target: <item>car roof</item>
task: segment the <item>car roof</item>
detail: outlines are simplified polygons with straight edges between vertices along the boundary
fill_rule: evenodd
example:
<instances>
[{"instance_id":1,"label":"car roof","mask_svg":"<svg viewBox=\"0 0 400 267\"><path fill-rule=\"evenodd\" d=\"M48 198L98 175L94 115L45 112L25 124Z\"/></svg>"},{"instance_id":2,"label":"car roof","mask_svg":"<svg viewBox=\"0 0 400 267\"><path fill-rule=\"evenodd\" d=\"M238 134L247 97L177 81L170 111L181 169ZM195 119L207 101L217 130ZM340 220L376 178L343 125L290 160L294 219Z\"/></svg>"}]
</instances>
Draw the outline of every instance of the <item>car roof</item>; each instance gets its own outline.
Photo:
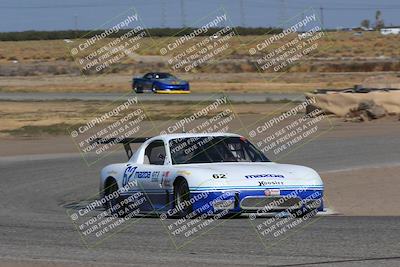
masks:
<instances>
[{"instance_id":1,"label":"car roof","mask_svg":"<svg viewBox=\"0 0 400 267\"><path fill-rule=\"evenodd\" d=\"M145 75L152 74L152 75L156 74L160 75L161 74L165 74L172 75L172 74L165 72L148 72L150 73L146 73Z\"/></svg>"},{"instance_id":2,"label":"car roof","mask_svg":"<svg viewBox=\"0 0 400 267\"><path fill-rule=\"evenodd\" d=\"M230 133L176 133L172 134L166 134L155 136L149 139L148 142L150 142L154 140L158 140L162 139L163 141L167 142L172 139L184 138L203 137L210 137L208 136L217 137L241 137L241 135Z\"/></svg>"}]
</instances>

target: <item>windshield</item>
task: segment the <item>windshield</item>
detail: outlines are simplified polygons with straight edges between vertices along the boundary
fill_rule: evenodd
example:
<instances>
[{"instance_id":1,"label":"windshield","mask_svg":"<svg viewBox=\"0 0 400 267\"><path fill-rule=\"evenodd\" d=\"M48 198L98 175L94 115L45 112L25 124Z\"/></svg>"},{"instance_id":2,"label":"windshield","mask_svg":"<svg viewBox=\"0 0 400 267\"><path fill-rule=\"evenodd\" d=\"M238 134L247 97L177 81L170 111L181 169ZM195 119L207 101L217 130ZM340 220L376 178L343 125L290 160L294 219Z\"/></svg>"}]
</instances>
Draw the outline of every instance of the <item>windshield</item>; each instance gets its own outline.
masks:
<instances>
[{"instance_id":1,"label":"windshield","mask_svg":"<svg viewBox=\"0 0 400 267\"><path fill-rule=\"evenodd\" d=\"M172 78L176 78L172 75L167 73L157 73L153 76L157 79L163 79Z\"/></svg>"},{"instance_id":2,"label":"windshield","mask_svg":"<svg viewBox=\"0 0 400 267\"><path fill-rule=\"evenodd\" d=\"M169 141L171 156L173 164L211 163L218 162L269 162L266 156L256 148L247 140L241 137L226 137L220 136L214 137L208 136L210 137L198 137L173 139Z\"/></svg>"}]
</instances>

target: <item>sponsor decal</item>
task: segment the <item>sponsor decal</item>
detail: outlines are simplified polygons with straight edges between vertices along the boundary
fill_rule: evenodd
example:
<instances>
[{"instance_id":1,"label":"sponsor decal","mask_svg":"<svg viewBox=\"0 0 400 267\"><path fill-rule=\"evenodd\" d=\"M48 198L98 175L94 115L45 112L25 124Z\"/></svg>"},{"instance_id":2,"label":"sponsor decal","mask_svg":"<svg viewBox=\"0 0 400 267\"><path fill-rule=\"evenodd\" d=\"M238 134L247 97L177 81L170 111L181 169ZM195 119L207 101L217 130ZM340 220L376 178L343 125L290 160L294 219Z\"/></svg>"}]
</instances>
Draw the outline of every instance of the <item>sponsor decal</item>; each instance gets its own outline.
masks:
<instances>
[{"instance_id":1,"label":"sponsor decal","mask_svg":"<svg viewBox=\"0 0 400 267\"><path fill-rule=\"evenodd\" d=\"M222 179L226 178L226 174L213 174L213 178L216 179Z\"/></svg>"},{"instance_id":2,"label":"sponsor decal","mask_svg":"<svg viewBox=\"0 0 400 267\"><path fill-rule=\"evenodd\" d=\"M280 189L266 189L264 192L265 196L279 196L280 194Z\"/></svg>"},{"instance_id":3,"label":"sponsor decal","mask_svg":"<svg viewBox=\"0 0 400 267\"><path fill-rule=\"evenodd\" d=\"M263 186L276 185L283 185L283 182L281 181L259 181L258 180L259 186Z\"/></svg>"},{"instance_id":4,"label":"sponsor decal","mask_svg":"<svg viewBox=\"0 0 400 267\"><path fill-rule=\"evenodd\" d=\"M151 178L151 171L138 171L137 173L136 171L135 178L140 179L147 179Z\"/></svg>"},{"instance_id":5,"label":"sponsor decal","mask_svg":"<svg viewBox=\"0 0 400 267\"><path fill-rule=\"evenodd\" d=\"M250 179L268 178L285 178L284 175L276 174L257 174L253 175L246 175L245 178Z\"/></svg>"},{"instance_id":6,"label":"sponsor decal","mask_svg":"<svg viewBox=\"0 0 400 267\"><path fill-rule=\"evenodd\" d=\"M157 182L159 177L160 173L159 171L154 171L153 173L152 171L151 178L151 182Z\"/></svg>"},{"instance_id":7,"label":"sponsor decal","mask_svg":"<svg viewBox=\"0 0 400 267\"><path fill-rule=\"evenodd\" d=\"M128 163L127 167L124 172L122 183L123 186L126 186L135 172L135 170L138 168L133 166L129 164Z\"/></svg>"}]
</instances>

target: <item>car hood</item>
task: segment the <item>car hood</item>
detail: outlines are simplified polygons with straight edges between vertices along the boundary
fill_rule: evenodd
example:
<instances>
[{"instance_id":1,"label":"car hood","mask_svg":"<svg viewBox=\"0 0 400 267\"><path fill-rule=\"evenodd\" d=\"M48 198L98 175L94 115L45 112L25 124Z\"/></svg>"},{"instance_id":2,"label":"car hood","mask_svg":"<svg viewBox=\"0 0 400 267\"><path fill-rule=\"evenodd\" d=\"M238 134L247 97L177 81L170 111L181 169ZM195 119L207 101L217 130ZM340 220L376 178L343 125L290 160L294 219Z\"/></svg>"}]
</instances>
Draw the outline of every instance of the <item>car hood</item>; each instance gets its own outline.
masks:
<instances>
[{"instance_id":1,"label":"car hood","mask_svg":"<svg viewBox=\"0 0 400 267\"><path fill-rule=\"evenodd\" d=\"M296 187L303 186L320 188L324 185L317 172L310 168L298 165L282 164L268 162L252 163L254 162L244 163L233 162L231 163L215 163L195 164L175 165L182 173L186 174L189 185L194 187L225 186L229 187L233 186L244 187L283 187Z\"/></svg>"}]
</instances>

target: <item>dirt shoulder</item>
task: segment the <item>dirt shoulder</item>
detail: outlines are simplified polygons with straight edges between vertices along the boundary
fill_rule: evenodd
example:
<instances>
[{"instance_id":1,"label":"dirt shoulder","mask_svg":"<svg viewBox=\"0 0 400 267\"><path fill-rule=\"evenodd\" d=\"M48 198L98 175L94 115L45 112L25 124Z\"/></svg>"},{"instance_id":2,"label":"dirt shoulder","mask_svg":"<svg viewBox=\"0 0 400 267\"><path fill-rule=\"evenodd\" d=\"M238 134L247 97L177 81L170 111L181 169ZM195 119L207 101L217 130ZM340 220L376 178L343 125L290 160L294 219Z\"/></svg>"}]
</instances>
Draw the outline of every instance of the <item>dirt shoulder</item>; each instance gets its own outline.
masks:
<instances>
[{"instance_id":1,"label":"dirt shoulder","mask_svg":"<svg viewBox=\"0 0 400 267\"><path fill-rule=\"evenodd\" d=\"M384 167L378 167L321 173L325 184L326 190L325 194L327 206L340 214L350 216L400 216L400 208L398 204L400 201L400 184L399 180L400 166L388 166Z\"/></svg>"}]
</instances>

